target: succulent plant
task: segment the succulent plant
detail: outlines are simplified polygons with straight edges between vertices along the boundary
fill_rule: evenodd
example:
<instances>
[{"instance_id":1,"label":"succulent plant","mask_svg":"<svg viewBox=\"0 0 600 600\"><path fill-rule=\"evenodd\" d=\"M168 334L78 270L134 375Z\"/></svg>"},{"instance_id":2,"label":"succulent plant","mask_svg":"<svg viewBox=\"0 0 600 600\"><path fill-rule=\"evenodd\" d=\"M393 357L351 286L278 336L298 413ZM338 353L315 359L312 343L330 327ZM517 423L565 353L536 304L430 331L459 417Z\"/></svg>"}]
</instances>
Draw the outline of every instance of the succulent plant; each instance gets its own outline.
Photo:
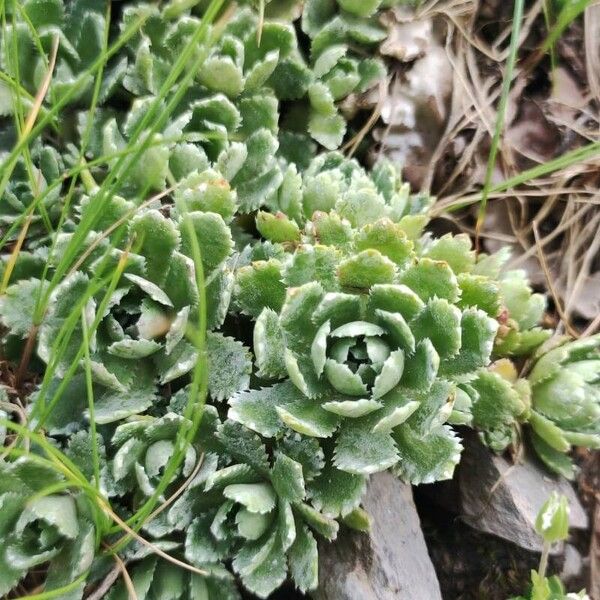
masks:
<instances>
[{"instance_id":1,"label":"succulent plant","mask_svg":"<svg viewBox=\"0 0 600 600\"><path fill-rule=\"evenodd\" d=\"M138 600L149 600L166 596L183 600L195 598L202 598L208 600L240 600L241 596L230 573L223 568L202 575L177 566L147 551L145 548L131 554L127 559L130 563L129 572ZM123 581L119 580L110 590L106 596L107 600L129 600L129 591ZM155 544L165 551L175 551L179 546L178 542L164 541Z\"/></svg>"},{"instance_id":2,"label":"succulent plant","mask_svg":"<svg viewBox=\"0 0 600 600\"><path fill-rule=\"evenodd\" d=\"M112 549L125 562L138 598L239 600L240 586L265 599L288 578L303 592L314 590L318 581L317 536L334 540L341 525L366 531L370 519L360 504L371 473L387 469L414 485L451 477L462 450L457 427L471 427L497 453L516 441L523 423L530 422L534 446L553 468L567 471L564 453L571 445L598 445L599 337L544 348L526 381L516 371L551 334L539 326L546 304L520 271L506 270L507 253L476 254L467 234L435 236L425 231L434 197L411 191L390 161L382 160L368 168L336 151L355 124L356 98L388 76L376 46L387 35L380 16L396 0L247 0L235 11L221 10L213 3L178 0L155 4L93 2L89 0L28 0L7 5L0 61L5 74L0 83L0 134L2 207L0 221L9 231L0 261L2 357L26 407L23 411L10 387L0 386L0 595L10 592L30 571L48 567L44 593L80 600L85 586L96 591L111 583ZM57 63L34 121L46 127L13 150L45 75L54 40L58 40ZM111 600L128 598L127 580L118 580L107 594ZM23 434L11 432L13 413L23 420Z\"/></svg>"},{"instance_id":3,"label":"succulent plant","mask_svg":"<svg viewBox=\"0 0 600 600\"><path fill-rule=\"evenodd\" d=\"M90 569L96 550L96 533L87 498L83 494L66 491L52 492L52 486L59 487L64 481L54 469L27 458L23 457L9 463L0 461L0 594L6 594L32 569L49 564L45 584L50 589L74 583ZM83 590L84 580L80 580L78 588L80 595Z\"/></svg>"},{"instance_id":4,"label":"succulent plant","mask_svg":"<svg viewBox=\"0 0 600 600\"><path fill-rule=\"evenodd\" d=\"M24 89L28 109L33 105L33 99L46 73L47 63L53 44L57 44L56 64L47 97L50 102L58 102L69 92L68 104L89 104L94 84L94 76L88 70L103 50L107 26L105 1L91 3L85 0L77 0L67 3L62 0L50 0L43 2L36 0L28 0L20 4L18 10L14 4L7 5L5 41L0 52L0 63L4 72ZM100 85L99 100L104 101L114 93L124 75L126 63L121 59L106 69ZM14 61L11 49L17 47L18 61Z\"/></svg>"},{"instance_id":5,"label":"succulent plant","mask_svg":"<svg viewBox=\"0 0 600 600\"><path fill-rule=\"evenodd\" d=\"M289 440L276 451L272 459L268 457L265 446L258 436L233 421L225 421L217 430L216 439L220 446L204 456L204 461L197 475L182 495L167 512L166 520L173 530L185 530L185 557L192 565L212 572L224 561L231 560L233 568L247 588L260 597L266 597L285 580L289 571L297 587L304 591L315 588L317 581L317 547L311 529L329 539L336 538L338 523L311 506L307 497L305 473L314 477L315 472L303 469L303 464L289 455L291 451L302 452L302 442ZM312 456L303 459L314 462L316 458L319 471L318 457Z\"/></svg>"},{"instance_id":6,"label":"succulent plant","mask_svg":"<svg viewBox=\"0 0 600 600\"><path fill-rule=\"evenodd\" d=\"M568 476L573 476L573 466L566 454L573 446L600 448L600 335L570 341L564 339L552 340L538 352L537 359L528 377L531 393L532 409L529 421L532 428L532 442L541 459L552 469Z\"/></svg>"},{"instance_id":7,"label":"succulent plant","mask_svg":"<svg viewBox=\"0 0 600 600\"><path fill-rule=\"evenodd\" d=\"M281 383L272 388L239 393L231 399L230 417L267 436L277 435L285 425L304 435L325 438L336 435L334 462L338 468L353 473L366 474L394 466L406 479L416 483L450 476L460 454L460 445L454 433L445 423L452 414L457 382L470 381L489 362L498 323L479 308L455 306L460 296L458 281L448 263L427 258L402 259L401 266L371 247L334 264L331 292L318 280L290 288L279 314L267 306L256 320L254 349L260 373L277 377L287 375L293 384Z\"/></svg>"}]
</instances>

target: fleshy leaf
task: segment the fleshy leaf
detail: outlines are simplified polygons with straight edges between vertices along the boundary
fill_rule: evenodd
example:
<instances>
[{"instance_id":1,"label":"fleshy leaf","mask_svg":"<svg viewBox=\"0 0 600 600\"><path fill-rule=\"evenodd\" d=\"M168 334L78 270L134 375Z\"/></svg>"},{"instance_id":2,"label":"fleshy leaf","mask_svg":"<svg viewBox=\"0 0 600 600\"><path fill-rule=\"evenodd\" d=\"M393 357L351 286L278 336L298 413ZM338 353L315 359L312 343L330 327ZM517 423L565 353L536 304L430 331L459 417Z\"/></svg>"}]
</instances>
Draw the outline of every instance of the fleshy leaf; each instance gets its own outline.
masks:
<instances>
[{"instance_id":1,"label":"fleshy leaf","mask_svg":"<svg viewBox=\"0 0 600 600\"><path fill-rule=\"evenodd\" d=\"M335 466L342 470L350 473L366 475L387 469L396 463L398 459L398 455L395 444L389 433L385 432L373 432L370 415L350 422L345 421L337 436L335 448L334 461Z\"/></svg>"},{"instance_id":2,"label":"fleshy leaf","mask_svg":"<svg viewBox=\"0 0 600 600\"><path fill-rule=\"evenodd\" d=\"M248 387L252 369L251 356L247 348L240 342L230 337L226 337L219 333L208 332L206 338L206 348L208 359L208 385L210 396L219 402Z\"/></svg>"},{"instance_id":3,"label":"fleshy leaf","mask_svg":"<svg viewBox=\"0 0 600 600\"><path fill-rule=\"evenodd\" d=\"M295 540L288 552L290 573L297 588L303 593L317 588L318 582L318 554L317 543L309 529L304 525L298 528Z\"/></svg>"},{"instance_id":4,"label":"fleshy leaf","mask_svg":"<svg viewBox=\"0 0 600 600\"><path fill-rule=\"evenodd\" d=\"M302 471L302 465L286 455L282 453L278 453L274 462L271 474L271 481L279 497L290 502L301 502L305 495L303 472Z\"/></svg>"},{"instance_id":5,"label":"fleshy leaf","mask_svg":"<svg viewBox=\"0 0 600 600\"><path fill-rule=\"evenodd\" d=\"M457 308L446 300L434 298L429 301L423 310L411 323L412 330L417 340L429 339L441 358L453 357L461 348L461 330L460 326L461 314Z\"/></svg>"},{"instance_id":6,"label":"fleshy leaf","mask_svg":"<svg viewBox=\"0 0 600 600\"><path fill-rule=\"evenodd\" d=\"M460 292L457 279L447 262L441 261L436 261L426 258L422 258L408 268L400 277L400 282L408 287L419 295L422 300L427 301L433 298L443 298L453 303L458 300Z\"/></svg>"},{"instance_id":7,"label":"fleshy leaf","mask_svg":"<svg viewBox=\"0 0 600 600\"><path fill-rule=\"evenodd\" d=\"M254 317L258 317L264 308L269 308L277 312L281 310L285 297L285 286L282 280L281 266L279 261L273 259L266 261L258 261L249 266L243 267L237 271L234 293L235 301L243 312Z\"/></svg>"},{"instance_id":8,"label":"fleshy leaf","mask_svg":"<svg viewBox=\"0 0 600 600\"><path fill-rule=\"evenodd\" d=\"M304 401L275 407L281 420L290 428L299 433L313 437L323 438L330 437L338 425L338 417L330 412L323 410L319 404L305 399Z\"/></svg>"},{"instance_id":9,"label":"fleshy leaf","mask_svg":"<svg viewBox=\"0 0 600 600\"><path fill-rule=\"evenodd\" d=\"M402 426L395 430L393 436L398 446L399 459L393 470L404 480L414 485L433 482L452 478L454 470L460 459L462 447L458 438L449 426L442 426L424 435L416 432L409 426Z\"/></svg>"},{"instance_id":10,"label":"fleshy leaf","mask_svg":"<svg viewBox=\"0 0 600 600\"><path fill-rule=\"evenodd\" d=\"M254 484L235 484L227 486L223 491L224 496L246 507L250 512L264 514L269 512L275 507L276 501L276 495L271 485L264 483L258 483Z\"/></svg>"},{"instance_id":11,"label":"fleshy leaf","mask_svg":"<svg viewBox=\"0 0 600 600\"><path fill-rule=\"evenodd\" d=\"M329 463L315 480L311 482L308 488L309 494L316 509L326 515L334 518L347 515L358 506L366 489L367 478L363 475L350 473L340 470Z\"/></svg>"},{"instance_id":12,"label":"fleshy leaf","mask_svg":"<svg viewBox=\"0 0 600 600\"><path fill-rule=\"evenodd\" d=\"M269 379L279 379L286 376L287 372L283 358L285 349L282 330L279 321L279 317L277 313L269 308L264 308L257 319L255 324L253 337L254 347L254 353L258 370L257 375L262 378Z\"/></svg>"},{"instance_id":13,"label":"fleshy leaf","mask_svg":"<svg viewBox=\"0 0 600 600\"><path fill-rule=\"evenodd\" d=\"M342 286L354 289L367 289L376 284L382 284L391 283L394 279L396 268L394 263L389 259L381 254L376 250L364 250L358 254L341 262L338 268L338 278Z\"/></svg>"}]
</instances>

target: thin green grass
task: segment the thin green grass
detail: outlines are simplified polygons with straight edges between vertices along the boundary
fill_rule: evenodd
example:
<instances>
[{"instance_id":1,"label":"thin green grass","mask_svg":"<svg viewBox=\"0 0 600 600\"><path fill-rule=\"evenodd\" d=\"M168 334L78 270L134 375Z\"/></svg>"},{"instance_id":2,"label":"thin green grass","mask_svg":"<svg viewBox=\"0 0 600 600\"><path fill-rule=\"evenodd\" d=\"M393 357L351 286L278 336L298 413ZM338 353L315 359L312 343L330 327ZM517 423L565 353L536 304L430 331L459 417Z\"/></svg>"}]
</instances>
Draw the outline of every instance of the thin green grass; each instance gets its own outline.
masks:
<instances>
[{"instance_id":1,"label":"thin green grass","mask_svg":"<svg viewBox=\"0 0 600 600\"><path fill-rule=\"evenodd\" d=\"M512 29L510 42L509 55L507 60L500 99L498 105L495 127L487 163L484 183L481 196L476 226L476 247L479 248L479 236L484 221L491 184L504 127L507 104L518 54L519 40L523 16L524 0L515 0L512 24Z\"/></svg>"},{"instance_id":2,"label":"thin green grass","mask_svg":"<svg viewBox=\"0 0 600 600\"><path fill-rule=\"evenodd\" d=\"M34 196L34 200L5 233L0 241L1 250L35 213L44 211L43 201L54 190L69 181L56 229L58 233L69 216L78 179L87 183L88 192L94 191L91 206L78 223L70 242L55 262L47 260L37 296L32 336L44 318L53 292L65 279L76 260L86 249L86 239L97 223L107 199L119 192L128 171L149 147L170 142L154 138L180 102L186 90L205 60L207 51L193 59L194 52L202 44L209 47L219 36L219 27L211 39L207 39L208 29L226 0L213 0L206 9L200 26L184 48L165 82L123 150L102 156L86 164L83 159L91 136L94 112L98 102L103 72L108 60L139 31L147 17L143 15L130 24L112 45L108 47L108 26L103 55L80 75L61 98L40 110L39 119L28 132L24 129L25 112L35 100L23 90L18 76L2 78L14 93L18 141L0 168L0 197L4 191L19 157L31 165L30 146L56 119L74 95L85 77L94 74L95 80L86 128L82 135L78 164ZM125 547L134 536L110 517L110 503L100 493L100 466L91 363L90 342L125 268L133 239L129 242L115 268L110 254L121 245L126 228L122 228L107 247L99 268L63 323L52 344L50 361L46 368L27 427L7 421L0 422L19 437L21 444L8 450L11 457L30 456L27 446L31 443L42 451L44 456L35 455L35 460L58 471L65 477L64 483L43 490L48 494L73 489L86 494L93 504L98 543L110 531L121 531L125 534L109 552L114 553ZM184 458L186 450L196 435L201 421L207 393L207 365L205 353L206 317L205 284L200 247L185 206L178 206L183 226L189 234L199 298L196 329L188 336L199 356L192 375L184 416L190 426L179 428L175 443L175 450L164 471L155 492L126 522L133 532L139 531L156 506ZM80 366L83 365L87 393L93 468L92 485L66 455L50 445L42 434L46 421ZM59 367L71 347L76 331L80 331L81 341L65 372L58 379ZM104 166L113 163L108 175L99 186L87 179L91 168ZM69 586L35 595L39 599L59 597L77 586L88 574L84 574ZM86 305L102 291L102 295L91 323L85 316ZM51 256L56 253L57 234L52 235ZM60 383L50 398L50 387L57 379ZM15 43L10 51L14 61L18 50ZM40 44L36 44L38 52L44 52Z\"/></svg>"}]
</instances>

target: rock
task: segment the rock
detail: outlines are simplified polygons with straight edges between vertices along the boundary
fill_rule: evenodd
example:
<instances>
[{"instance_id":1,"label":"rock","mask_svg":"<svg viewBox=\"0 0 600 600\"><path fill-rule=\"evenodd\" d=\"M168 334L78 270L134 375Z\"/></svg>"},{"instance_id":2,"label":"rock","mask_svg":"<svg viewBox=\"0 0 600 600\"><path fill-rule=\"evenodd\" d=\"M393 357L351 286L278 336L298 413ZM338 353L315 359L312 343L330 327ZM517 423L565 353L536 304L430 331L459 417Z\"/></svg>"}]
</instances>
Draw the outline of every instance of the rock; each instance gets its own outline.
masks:
<instances>
[{"instance_id":1,"label":"rock","mask_svg":"<svg viewBox=\"0 0 600 600\"><path fill-rule=\"evenodd\" d=\"M578 585L570 585L575 582L579 583L582 578L582 574L585 566L583 557L576 547L567 543L564 548L562 567L559 574L559 577L568 588L578 589Z\"/></svg>"},{"instance_id":2,"label":"rock","mask_svg":"<svg viewBox=\"0 0 600 600\"><path fill-rule=\"evenodd\" d=\"M542 542L534 528L535 519L541 507L553 490L568 497L570 508L570 527L577 529L586 529L588 525L588 518L570 483L565 478L553 476L534 459L527 457L523 462L514 465L504 458L495 455L474 436L467 436L465 440L465 448L458 473L462 515L467 523L478 530L498 536L514 543L527 550L541 552Z\"/></svg>"},{"instance_id":3,"label":"rock","mask_svg":"<svg viewBox=\"0 0 600 600\"><path fill-rule=\"evenodd\" d=\"M413 500L411 487L403 483L389 473L380 473L371 477L363 505L371 517L371 532L361 533L344 529L334 543L321 543L319 547L319 588L312 598L318 600L441 600L440 587L421 532L420 521Z\"/></svg>"}]
</instances>

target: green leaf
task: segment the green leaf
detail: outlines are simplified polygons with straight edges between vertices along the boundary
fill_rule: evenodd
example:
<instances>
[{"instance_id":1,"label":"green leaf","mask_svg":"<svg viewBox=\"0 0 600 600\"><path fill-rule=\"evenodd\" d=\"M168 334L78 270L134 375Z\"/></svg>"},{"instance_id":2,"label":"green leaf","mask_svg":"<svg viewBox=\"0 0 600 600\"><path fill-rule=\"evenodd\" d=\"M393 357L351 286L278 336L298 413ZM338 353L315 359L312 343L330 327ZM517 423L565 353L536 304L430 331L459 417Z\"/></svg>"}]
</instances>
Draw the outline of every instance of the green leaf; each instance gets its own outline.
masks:
<instances>
[{"instance_id":1,"label":"green leaf","mask_svg":"<svg viewBox=\"0 0 600 600\"><path fill-rule=\"evenodd\" d=\"M446 234L441 237L431 241L423 254L423 256L436 261L445 261L450 267L455 274L470 272L474 268L476 255L472 249L472 245L470 236L466 234L450 235L452 234Z\"/></svg>"},{"instance_id":2,"label":"green leaf","mask_svg":"<svg viewBox=\"0 0 600 600\"><path fill-rule=\"evenodd\" d=\"M256 513L265 514L271 511L275 507L276 501L276 495L271 485L264 483L257 483L255 484L235 484L227 486L223 491L224 496L246 507L249 512Z\"/></svg>"},{"instance_id":3,"label":"green leaf","mask_svg":"<svg viewBox=\"0 0 600 600\"><path fill-rule=\"evenodd\" d=\"M344 422L338 433L335 446L334 463L336 467L349 473L366 475L387 469L396 463L398 459L398 455L394 441L387 432L373 432L370 416Z\"/></svg>"},{"instance_id":4,"label":"green leaf","mask_svg":"<svg viewBox=\"0 0 600 600\"><path fill-rule=\"evenodd\" d=\"M317 438L306 437L294 432L289 432L289 435L286 436L279 442L278 447L281 451L302 465L304 479L308 482L314 479L319 473L323 467L324 463L324 454Z\"/></svg>"},{"instance_id":5,"label":"green leaf","mask_svg":"<svg viewBox=\"0 0 600 600\"><path fill-rule=\"evenodd\" d=\"M350 473L343 471L328 463L319 476L309 483L308 492L315 508L327 516L335 518L347 515L357 508L366 489L367 479L364 475Z\"/></svg>"},{"instance_id":6,"label":"green leaf","mask_svg":"<svg viewBox=\"0 0 600 600\"><path fill-rule=\"evenodd\" d=\"M421 312L425 305L424 303L414 291L404 285L374 285L370 290L367 313L375 316L377 309L386 311L390 313L400 313L406 322L410 322L415 316Z\"/></svg>"},{"instance_id":7,"label":"green leaf","mask_svg":"<svg viewBox=\"0 0 600 600\"><path fill-rule=\"evenodd\" d=\"M433 383L437 375L440 363L440 358L432 343L429 339L425 338L416 345L416 349L414 354L408 356L405 361L402 384L408 387L420 390L428 390Z\"/></svg>"},{"instance_id":8,"label":"green leaf","mask_svg":"<svg viewBox=\"0 0 600 600\"><path fill-rule=\"evenodd\" d=\"M357 250L361 251L371 249L375 249L401 267L409 261L413 254L414 244L407 238L406 234L399 225L388 219L382 219L372 223L365 225L356 236L354 241Z\"/></svg>"},{"instance_id":9,"label":"green leaf","mask_svg":"<svg viewBox=\"0 0 600 600\"><path fill-rule=\"evenodd\" d=\"M394 431L393 436L398 446L399 459L393 470L405 481L415 485L443 480L452 478L454 470L460 459L462 448L461 442L449 426L442 426L424 435L406 425L398 428Z\"/></svg>"},{"instance_id":10,"label":"green leaf","mask_svg":"<svg viewBox=\"0 0 600 600\"><path fill-rule=\"evenodd\" d=\"M31 499L27 503L25 508L21 514L15 525L15 530L19 535L23 533L24 528L31 523L37 520L42 520L47 524L55 527L60 534L69 539L76 539L79 530L76 505L74 500L71 496L54 494Z\"/></svg>"},{"instance_id":11,"label":"green leaf","mask_svg":"<svg viewBox=\"0 0 600 600\"><path fill-rule=\"evenodd\" d=\"M317 543L309 529L304 525L298 528L296 538L288 553L288 559L291 576L297 588L303 593L317 588L318 582L318 554Z\"/></svg>"},{"instance_id":12,"label":"green leaf","mask_svg":"<svg viewBox=\"0 0 600 600\"><path fill-rule=\"evenodd\" d=\"M367 17L376 12L383 0L337 0L338 4L345 10L360 17Z\"/></svg>"},{"instance_id":13,"label":"green leaf","mask_svg":"<svg viewBox=\"0 0 600 600\"><path fill-rule=\"evenodd\" d=\"M173 192L176 200L185 205L189 212L209 212L219 214L227 223L231 220L235 213L237 206L235 191L231 189L229 183L222 174L211 169L207 169L199 173L194 171L180 182L180 186Z\"/></svg>"},{"instance_id":14,"label":"green leaf","mask_svg":"<svg viewBox=\"0 0 600 600\"><path fill-rule=\"evenodd\" d=\"M320 405L310 400L304 399L304 401L287 404L284 406L277 406L276 410L281 420L289 427L297 432L311 437L326 438L331 436L338 426L338 417L330 412L322 409Z\"/></svg>"},{"instance_id":15,"label":"green leaf","mask_svg":"<svg viewBox=\"0 0 600 600\"><path fill-rule=\"evenodd\" d=\"M353 321L340 326L331 332L331 336L341 338L347 337L370 336L380 336L386 333L385 329L373 323L365 321Z\"/></svg>"},{"instance_id":16,"label":"green leaf","mask_svg":"<svg viewBox=\"0 0 600 600\"><path fill-rule=\"evenodd\" d=\"M490 359L499 322L487 316L482 310L470 308L463 311L461 322L461 347L457 355L443 361L440 369L441 373L454 375L472 372L489 364Z\"/></svg>"},{"instance_id":17,"label":"green leaf","mask_svg":"<svg viewBox=\"0 0 600 600\"><path fill-rule=\"evenodd\" d=\"M402 376L404 367L404 353L401 349L392 352L383 364L381 372L377 376L374 383L372 391L372 398L377 399L382 397L395 387L399 382Z\"/></svg>"},{"instance_id":18,"label":"green leaf","mask_svg":"<svg viewBox=\"0 0 600 600\"><path fill-rule=\"evenodd\" d=\"M382 407L383 405L375 400L371 399L360 399L356 400L329 401L322 404L323 409L343 417L355 418L363 416L372 412Z\"/></svg>"},{"instance_id":19,"label":"green leaf","mask_svg":"<svg viewBox=\"0 0 600 600\"><path fill-rule=\"evenodd\" d=\"M500 311L500 304L499 287L498 283L486 277L469 273L462 273L457 276L459 286L461 290L461 296L457 306L463 308L474 307L482 310L492 317L496 317Z\"/></svg>"},{"instance_id":20,"label":"green leaf","mask_svg":"<svg viewBox=\"0 0 600 600\"><path fill-rule=\"evenodd\" d=\"M231 184L237 191L241 212L249 212L258 209L279 186L282 180L282 173L275 160L274 156L277 149L278 143L272 132L264 128L252 133L246 140L248 155L243 165L232 179Z\"/></svg>"},{"instance_id":21,"label":"green leaf","mask_svg":"<svg viewBox=\"0 0 600 600\"><path fill-rule=\"evenodd\" d=\"M352 231L351 224L345 219L341 218L338 214L333 211L326 213L317 211L312 214L312 219L306 230L311 233L316 242L328 246L334 246L340 248L348 247L352 238Z\"/></svg>"},{"instance_id":22,"label":"green leaf","mask_svg":"<svg viewBox=\"0 0 600 600\"><path fill-rule=\"evenodd\" d=\"M401 274L400 279L400 283L404 284L419 295L420 298L426 302L433 298L445 299L454 304L458 300L460 292L458 285L457 279L447 262L441 261L436 261L426 258L421 258Z\"/></svg>"},{"instance_id":23,"label":"green leaf","mask_svg":"<svg viewBox=\"0 0 600 600\"><path fill-rule=\"evenodd\" d=\"M146 258L146 275L148 279L159 286L164 282L166 275L165 264L168 264L172 254L177 248L179 244L179 234L172 220L165 217L157 210L149 210L143 214L136 216L132 222L130 230L131 235L135 236L136 244L141 244L137 252Z\"/></svg>"},{"instance_id":24,"label":"green leaf","mask_svg":"<svg viewBox=\"0 0 600 600\"><path fill-rule=\"evenodd\" d=\"M196 565L201 567L208 563L212 563L221 559L223 554L216 543L210 532L210 520L205 516L194 518L187 529L185 539L185 557L192 565Z\"/></svg>"},{"instance_id":25,"label":"green leaf","mask_svg":"<svg viewBox=\"0 0 600 600\"><path fill-rule=\"evenodd\" d=\"M548 446L557 451L565 453L571 449L571 445L567 439L563 430L555 423L541 414L533 410L529 417L529 422L533 430Z\"/></svg>"},{"instance_id":26,"label":"green leaf","mask_svg":"<svg viewBox=\"0 0 600 600\"><path fill-rule=\"evenodd\" d=\"M254 353L256 362L258 369L257 376L266 379L279 379L286 376L287 372L283 358L285 347L282 330L279 321L278 313L266 307L260 314L255 324L253 338Z\"/></svg>"},{"instance_id":27,"label":"green leaf","mask_svg":"<svg viewBox=\"0 0 600 600\"><path fill-rule=\"evenodd\" d=\"M271 474L271 480L278 496L284 500L291 502L298 502L302 501L305 495L304 480L302 469L302 465L281 452L276 455Z\"/></svg>"},{"instance_id":28,"label":"green leaf","mask_svg":"<svg viewBox=\"0 0 600 600\"><path fill-rule=\"evenodd\" d=\"M329 540L335 539L337 535L339 527L338 523L333 519L326 516L307 504L303 503L299 503L294 505L295 510L301 515L303 519L308 525L312 529Z\"/></svg>"},{"instance_id":29,"label":"green leaf","mask_svg":"<svg viewBox=\"0 0 600 600\"><path fill-rule=\"evenodd\" d=\"M165 306L173 307L173 303L165 292L155 284L148 280L140 276L130 273L125 273L124 277L136 285L153 300Z\"/></svg>"},{"instance_id":30,"label":"green leaf","mask_svg":"<svg viewBox=\"0 0 600 600\"><path fill-rule=\"evenodd\" d=\"M343 140L346 130L346 123L343 117L337 113L330 115L317 112L312 112L309 122L308 129L313 139L330 151L339 147Z\"/></svg>"},{"instance_id":31,"label":"green leaf","mask_svg":"<svg viewBox=\"0 0 600 600\"><path fill-rule=\"evenodd\" d=\"M208 387L210 395L214 400L221 401L229 398L234 394L248 387L252 370L251 354L247 348L240 342L230 337L225 336L219 333L208 332L206 338L206 348L208 359Z\"/></svg>"},{"instance_id":32,"label":"green leaf","mask_svg":"<svg viewBox=\"0 0 600 600\"><path fill-rule=\"evenodd\" d=\"M227 453L231 455L234 459L247 464L259 472L264 473L268 472L269 466L269 462L265 447L260 438L255 434L239 423L227 419L217 430L217 438L223 445Z\"/></svg>"},{"instance_id":33,"label":"green leaf","mask_svg":"<svg viewBox=\"0 0 600 600\"><path fill-rule=\"evenodd\" d=\"M316 246L302 245L293 254L291 260L286 266L284 276L284 280L288 287L297 287L309 282L316 281L320 283L326 291L334 291L339 288L336 275L337 265L339 258L339 252L334 248L320 245Z\"/></svg>"},{"instance_id":34,"label":"green leaf","mask_svg":"<svg viewBox=\"0 0 600 600\"><path fill-rule=\"evenodd\" d=\"M332 359L327 359L325 365L325 374L331 385L340 393L352 396L359 396L367 394L367 388L359 374L352 372L350 368L345 364L339 363Z\"/></svg>"},{"instance_id":35,"label":"green leaf","mask_svg":"<svg viewBox=\"0 0 600 600\"><path fill-rule=\"evenodd\" d=\"M276 409L277 406L285 406L290 403L304 401L304 397L296 387L291 382L287 381L282 383L277 383L271 387L258 390L243 391L234 395L229 401L230 408L228 414L229 418L240 423L266 437L276 437L282 430L282 425Z\"/></svg>"},{"instance_id":36,"label":"green leaf","mask_svg":"<svg viewBox=\"0 0 600 600\"><path fill-rule=\"evenodd\" d=\"M12 335L25 339L31 331L33 326L33 316L37 297L40 291L41 280L32 278L33 279L23 279L8 287L4 295L0 297L0 318L2 325L8 329Z\"/></svg>"},{"instance_id":37,"label":"green leaf","mask_svg":"<svg viewBox=\"0 0 600 600\"><path fill-rule=\"evenodd\" d=\"M198 359L198 354L196 348L183 339L173 348L169 354L158 353L155 357L155 362L159 375L161 384L166 384L190 372L194 367Z\"/></svg>"},{"instance_id":38,"label":"green leaf","mask_svg":"<svg viewBox=\"0 0 600 600\"><path fill-rule=\"evenodd\" d=\"M280 212L273 214L262 211L259 211L256 218L256 226L259 232L264 238L276 243L293 242L299 241L300 237L300 231L297 224L288 218L284 213Z\"/></svg>"},{"instance_id":39,"label":"green leaf","mask_svg":"<svg viewBox=\"0 0 600 600\"><path fill-rule=\"evenodd\" d=\"M267 261L258 261L239 269L236 274L234 293L235 302L243 313L257 318L264 308L269 308L277 312L281 310L285 298L286 288L282 280L281 265L277 260L272 259Z\"/></svg>"},{"instance_id":40,"label":"green leaf","mask_svg":"<svg viewBox=\"0 0 600 600\"><path fill-rule=\"evenodd\" d=\"M311 319L316 326L320 326L328 320L331 322L333 329L349 322L353 322L361 320L362 312L362 304L360 296L352 294L333 292L328 292L322 299L313 311Z\"/></svg>"},{"instance_id":41,"label":"green leaf","mask_svg":"<svg viewBox=\"0 0 600 600\"><path fill-rule=\"evenodd\" d=\"M220 214L207 212L188 212L182 219L191 221L192 228L199 247L203 265L206 275L226 260L233 250L233 241L230 229L225 223ZM182 234L182 252L189 257L194 258L193 246L188 228L183 222L180 227Z\"/></svg>"},{"instance_id":42,"label":"green leaf","mask_svg":"<svg viewBox=\"0 0 600 600\"><path fill-rule=\"evenodd\" d=\"M107 349L109 353L122 358L133 359L145 358L158 350L162 346L153 340L141 339L138 340L129 338L125 338L110 345Z\"/></svg>"},{"instance_id":43,"label":"green leaf","mask_svg":"<svg viewBox=\"0 0 600 600\"><path fill-rule=\"evenodd\" d=\"M165 337L165 353L170 354L171 352L184 337L186 332L189 320L190 308L189 306L184 306L177 314L171 325L171 326Z\"/></svg>"},{"instance_id":44,"label":"green leaf","mask_svg":"<svg viewBox=\"0 0 600 600\"><path fill-rule=\"evenodd\" d=\"M533 294L525 272L520 270L506 272L500 281L502 301L508 312L510 317L516 321L522 330L531 328L538 324L542 317L546 306L546 301L544 296L540 294Z\"/></svg>"},{"instance_id":45,"label":"green leaf","mask_svg":"<svg viewBox=\"0 0 600 600\"><path fill-rule=\"evenodd\" d=\"M417 341L429 339L441 358L453 357L461 348L461 331L460 324L462 315L458 309L443 298L432 298L425 307L414 319L411 323L412 330Z\"/></svg>"},{"instance_id":46,"label":"green leaf","mask_svg":"<svg viewBox=\"0 0 600 600\"><path fill-rule=\"evenodd\" d=\"M396 268L394 263L376 250L364 250L356 255L342 261L338 268L338 276L340 284L345 287L356 289L367 289L376 284L382 284L391 283L395 276Z\"/></svg>"},{"instance_id":47,"label":"green leaf","mask_svg":"<svg viewBox=\"0 0 600 600\"><path fill-rule=\"evenodd\" d=\"M208 88L215 91L222 92L231 97L237 96L244 88L243 77L241 68L228 56L213 56L207 58L204 62L203 66L199 73L200 81Z\"/></svg>"},{"instance_id":48,"label":"green leaf","mask_svg":"<svg viewBox=\"0 0 600 600\"><path fill-rule=\"evenodd\" d=\"M354 185L349 188L346 193L337 198L335 205L335 209L340 216L348 220L354 228L359 228L377 221L383 218L387 215L388 209L383 199L369 183L365 176L364 185Z\"/></svg>"},{"instance_id":49,"label":"green leaf","mask_svg":"<svg viewBox=\"0 0 600 600\"><path fill-rule=\"evenodd\" d=\"M327 348L327 339L331 329L331 325L330 321L327 321L321 325L311 345L311 356L317 377L320 377L323 372L327 358L326 352Z\"/></svg>"},{"instance_id":50,"label":"green leaf","mask_svg":"<svg viewBox=\"0 0 600 600\"><path fill-rule=\"evenodd\" d=\"M546 442L543 437L539 436L534 430L530 437L532 445L538 456L542 461L550 470L563 476L571 480L575 478L576 472L573 462L569 456L563 452L557 450Z\"/></svg>"},{"instance_id":51,"label":"green leaf","mask_svg":"<svg viewBox=\"0 0 600 600\"><path fill-rule=\"evenodd\" d=\"M285 579L287 572L287 567L285 559L285 555L282 551L281 544L275 531L267 540L262 539L252 543L244 545L233 561L232 565L234 570L239 574L245 587L261 598L267 598Z\"/></svg>"},{"instance_id":52,"label":"green leaf","mask_svg":"<svg viewBox=\"0 0 600 600\"><path fill-rule=\"evenodd\" d=\"M395 344L399 347L403 349L408 353L414 352L415 348L415 339L410 327L400 312L393 313L379 309L375 309L375 315L378 319L385 327L386 331Z\"/></svg>"},{"instance_id":53,"label":"green leaf","mask_svg":"<svg viewBox=\"0 0 600 600\"><path fill-rule=\"evenodd\" d=\"M483 371L469 384L474 388L478 395L472 409L474 426L486 430L494 430L515 424L525 408L519 394L509 382L496 373Z\"/></svg>"}]
</instances>

